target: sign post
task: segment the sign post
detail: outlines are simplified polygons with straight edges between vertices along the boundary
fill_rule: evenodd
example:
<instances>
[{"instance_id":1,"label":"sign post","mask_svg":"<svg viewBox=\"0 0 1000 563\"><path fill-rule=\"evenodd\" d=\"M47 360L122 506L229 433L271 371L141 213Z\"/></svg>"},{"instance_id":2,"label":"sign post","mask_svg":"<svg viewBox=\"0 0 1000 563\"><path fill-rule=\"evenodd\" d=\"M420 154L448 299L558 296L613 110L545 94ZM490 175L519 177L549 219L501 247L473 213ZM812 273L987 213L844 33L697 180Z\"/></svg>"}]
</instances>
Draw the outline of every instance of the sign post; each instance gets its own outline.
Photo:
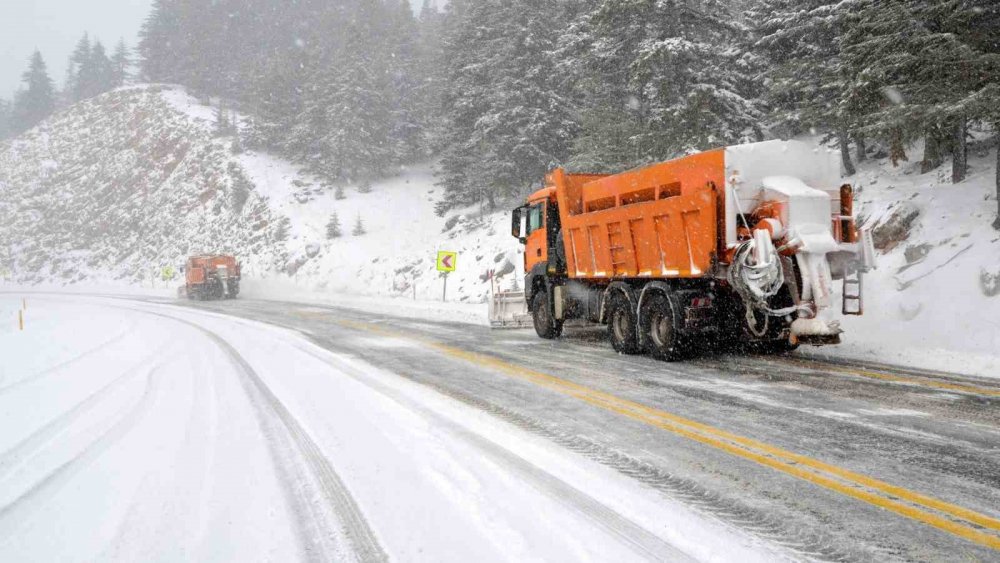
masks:
<instances>
[{"instance_id":1,"label":"sign post","mask_svg":"<svg viewBox=\"0 0 1000 563\"><path fill-rule=\"evenodd\" d=\"M443 289L442 302L446 301L447 287L447 281L448 275L456 270L457 266L457 259L458 253L449 251L439 251L437 257L437 270L441 273L443 280Z\"/></svg>"}]
</instances>

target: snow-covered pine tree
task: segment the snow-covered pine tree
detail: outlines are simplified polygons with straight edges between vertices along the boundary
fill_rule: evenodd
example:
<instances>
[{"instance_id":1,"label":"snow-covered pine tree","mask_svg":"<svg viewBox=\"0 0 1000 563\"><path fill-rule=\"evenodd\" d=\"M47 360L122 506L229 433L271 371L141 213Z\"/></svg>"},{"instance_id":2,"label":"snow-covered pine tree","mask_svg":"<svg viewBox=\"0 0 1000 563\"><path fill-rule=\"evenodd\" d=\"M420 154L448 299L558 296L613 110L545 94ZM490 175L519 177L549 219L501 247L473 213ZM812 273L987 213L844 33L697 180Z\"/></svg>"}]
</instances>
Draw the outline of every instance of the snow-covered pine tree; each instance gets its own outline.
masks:
<instances>
[{"instance_id":1,"label":"snow-covered pine tree","mask_svg":"<svg viewBox=\"0 0 1000 563\"><path fill-rule=\"evenodd\" d=\"M179 15L175 3L170 0L153 0L151 10L143 24L139 34L140 39L138 49L141 61L141 72L143 79L148 82L161 82L176 83L180 82L181 75L178 69L179 61L178 52L183 32Z\"/></svg>"},{"instance_id":2,"label":"snow-covered pine tree","mask_svg":"<svg viewBox=\"0 0 1000 563\"><path fill-rule=\"evenodd\" d=\"M11 127L15 135L32 128L50 115L55 110L55 90L43 58L40 52L36 50L32 55L29 62L29 68L22 74L23 89L16 94L11 118Z\"/></svg>"},{"instance_id":3,"label":"snow-covered pine tree","mask_svg":"<svg viewBox=\"0 0 1000 563\"><path fill-rule=\"evenodd\" d=\"M153 4L139 32L139 54L142 79L147 82L176 82L178 75L175 68L177 63L175 52L177 41L180 35L180 22L170 0L153 0Z\"/></svg>"},{"instance_id":4,"label":"snow-covered pine tree","mask_svg":"<svg viewBox=\"0 0 1000 563\"><path fill-rule=\"evenodd\" d=\"M95 41L93 45L90 60L91 72L93 73L87 84L88 88L84 93L86 97L92 97L111 90L116 87L116 79L114 66L103 45L100 41Z\"/></svg>"},{"instance_id":5,"label":"snow-covered pine tree","mask_svg":"<svg viewBox=\"0 0 1000 563\"><path fill-rule=\"evenodd\" d=\"M437 151L436 141L439 137L442 94L444 88L446 67L443 49L443 29L444 16L439 10L435 0L424 0L418 19L418 33L416 63L412 72L415 78L415 84L412 96L417 122L419 126L423 153L429 154Z\"/></svg>"},{"instance_id":6,"label":"snow-covered pine tree","mask_svg":"<svg viewBox=\"0 0 1000 563\"><path fill-rule=\"evenodd\" d=\"M228 167L228 170L232 179L231 192L231 201L233 209L238 213L242 212L250 196L251 192L254 188L252 181L248 178L245 172L237 165L231 162Z\"/></svg>"},{"instance_id":7,"label":"snow-covered pine tree","mask_svg":"<svg viewBox=\"0 0 1000 563\"><path fill-rule=\"evenodd\" d=\"M283 242L287 240L290 235L291 225L290 219L286 216L283 216L278 222L275 228L273 236L274 240L278 242Z\"/></svg>"},{"instance_id":8,"label":"snow-covered pine tree","mask_svg":"<svg viewBox=\"0 0 1000 563\"><path fill-rule=\"evenodd\" d=\"M692 151L758 138L761 113L743 57L740 41L747 31L736 23L727 3L713 0L697 2L628 0L600 0L583 17L584 21L576 27L585 35L573 41L584 46L584 84L595 89L596 96L585 98L584 121L585 131L574 147L585 159L604 167L622 168L659 160ZM605 135L621 138L624 132L629 138L627 155L620 148L615 162L602 156Z\"/></svg>"},{"instance_id":9,"label":"snow-covered pine tree","mask_svg":"<svg viewBox=\"0 0 1000 563\"><path fill-rule=\"evenodd\" d=\"M346 199L346 195L343 186L337 186L335 190L335 200L342 200Z\"/></svg>"},{"instance_id":10,"label":"snow-covered pine tree","mask_svg":"<svg viewBox=\"0 0 1000 563\"><path fill-rule=\"evenodd\" d=\"M442 91L441 126L435 143L442 148L442 156L438 171L439 183L445 188L443 197L436 205L436 213L443 216L450 208L476 201L482 194L475 189L473 167L477 164L476 145L471 133L485 105L485 92L488 82L488 74L483 65L477 63L484 48L480 43L480 30L475 23L480 21L483 28L488 27L485 19L491 7L487 2L472 0L452 0L446 5L442 28L442 62L445 67Z\"/></svg>"},{"instance_id":11,"label":"snow-covered pine tree","mask_svg":"<svg viewBox=\"0 0 1000 563\"><path fill-rule=\"evenodd\" d=\"M339 218L335 210L331 215L326 225L326 237L331 240L342 236L341 226Z\"/></svg>"},{"instance_id":12,"label":"snow-covered pine tree","mask_svg":"<svg viewBox=\"0 0 1000 563\"><path fill-rule=\"evenodd\" d=\"M517 0L501 3L477 0L449 3L448 32L444 50L449 69L446 93L440 184L445 188L445 196L436 209L442 214L452 207L475 203L486 203L492 210L500 198L524 192L540 182L548 170L566 160L577 126L566 90L558 81L554 54L556 33L562 24L561 3L541 0Z\"/></svg>"},{"instance_id":13,"label":"snow-covered pine tree","mask_svg":"<svg viewBox=\"0 0 1000 563\"><path fill-rule=\"evenodd\" d=\"M226 110L224 102L221 99L215 109L215 134L219 136L227 136L231 131L231 126L229 120L229 114Z\"/></svg>"},{"instance_id":14,"label":"snow-covered pine tree","mask_svg":"<svg viewBox=\"0 0 1000 563\"><path fill-rule=\"evenodd\" d=\"M393 164L411 162L422 156L424 141L422 137L422 127L419 117L420 98L417 89L420 82L418 74L418 29L409 0L386 0L385 5L386 17L379 31L387 40L383 46L388 78L386 100L390 114L387 135Z\"/></svg>"},{"instance_id":15,"label":"snow-covered pine tree","mask_svg":"<svg viewBox=\"0 0 1000 563\"><path fill-rule=\"evenodd\" d=\"M114 87L120 87L125 85L130 80L130 72L132 65L131 55L130 50L123 39L120 39L111 58L112 66L114 70Z\"/></svg>"},{"instance_id":16,"label":"snow-covered pine tree","mask_svg":"<svg viewBox=\"0 0 1000 563\"><path fill-rule=\"evenodd\" d=\"M358 214L356 220L352 233L353 236L362 236L366 234L366 231L360 214Z\"/></svg>"},{"instance_id":17,"label":"snow-covered pine tree","mask_svg":"<svg viewBox=\"0 0 1000 563\"><path fill-rule=\"evenodd\" d=\"M773 116L784 134L796 134L814 127L828 132L828 138L835 138L840 148L843 165L849 175L854 175L855 169L848 149L851 132L859 126L857 118L845 102L853 85L853 76L845 69L841 49L845 20L844 13L850 3L836 0L759 0L749 12L750 21L757 39L756 47L767 60L767 101L775 111Z\"/></svg>"},{"instance_id":18,"label":"snow-covered pine tree","mask_svg":"<svg viewBox=\"0 0 1000 563\"><path fill-rule=\"evenodd\" d=\"M378 3L361 0L355 19L347 23L343 48L337 54L337 64L320 70L315 88L315 95L306 100L305 114L322 116L306 134L317 140L319 150L311 165L332 178L360 180L380 176L394 159L393 148L388 140L391 126L390 104L388 99L389 83L384 53L373 44L380 40L377 22L381 15Z\"/></svg>"},{"instance_id":19,"label":"snow-covered pine tree","mask_svg":"<svg viewBox=\"0 0 1000 563\"><path fill-rule=\"evenodd\" d=\"M77 43L69 59L67 67L66 79L63 90L64 103L71 104L79 101L83 99L80 91L80 73L82 68L90 66L91 48L89 33L85 33Z\"/></svg>"},{"instance_id":20,"label":"snow-covered pine tree","mask_svg":"<svg viewBox=\"0 0 1000 563\"><path fill-rule=\"evenodd\" d=\"M0 140L3 140L7 138L11 135L11 103L7 100L0 98Z\"/></svg>"},{"instance_id":21,"label":"snow-covered pine tree","mask_svg":"<svg viewBox=\"0 0 1000 563\"><path fill-rule=\"evenodd\" d=\"M886 130L895 133L905 142L924 136L926 140L923 170L928 171L938 164L944 151L952 153L953 182L964 180L966 170L966 129L970 121L991 120L999 101L997 81L993 78L1000 69L997 42L1000 38L998 8L995 3L979 0L956 2L927 2L923 0L895 0L889 3L870 0L854 0L844 38L844 56L848 65L857 75L856 83L863 85L871 92L889 92L876 107L865 113L865 129L886 135Z\"/></svg>"},{"instance_id":22,"label":"snow-covered pine tree","mask_svg":"<svg viewBox=\"0 0 1000 563\"><path fill-rule=\"evenodd\" d=\"M181 83L203 94L224 94L227 90L228 75L226 64L229 52L225 33L227 14L224 6L216 0L174 0L183 32L177 51Z\"/></svg>"},{"instance_id":23,"label":"snow-covered pine tree","mask_svg":"<svg viewBox=\"0 0 1000 563\"><path fill-rule=\"evenodd\" d=\"M252 115L246 143L270 148L333 179L376 177L397 164L410 162L426 154L423 122L415 115L418 98L414 71L416 29L410 6L403 0L347 0L341 3L324 0L156 0L143 28L139 48L143 72L148 80L181 83L203 96L217 96L239 100L241 110Z\"/></svg>"}]
</instances>

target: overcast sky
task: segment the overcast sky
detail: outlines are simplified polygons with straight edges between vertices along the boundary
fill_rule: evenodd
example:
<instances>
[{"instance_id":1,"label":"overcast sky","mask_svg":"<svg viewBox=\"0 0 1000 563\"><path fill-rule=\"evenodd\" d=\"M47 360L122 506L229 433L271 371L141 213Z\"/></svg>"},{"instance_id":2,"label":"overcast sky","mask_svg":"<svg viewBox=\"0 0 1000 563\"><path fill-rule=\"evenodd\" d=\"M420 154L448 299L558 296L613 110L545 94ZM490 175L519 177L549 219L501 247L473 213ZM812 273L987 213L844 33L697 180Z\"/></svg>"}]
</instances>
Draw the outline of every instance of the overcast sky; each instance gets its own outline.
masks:
<instances>
[{"instance_id":1,"label":"overcast sky","mask_svg":"<svg viewBox=\"0 0 1000 563\"><path fill-rule=\"evenodd\" d=\"M67 60L75 44L85 31L103 42L109 53L120 38L124 38L130 47L134 47L138 31L151 5L151 0L0 0L0 97L10 98L20 82L20 76L27 66L29 57L36 47L40 50L48 66L51 77L60 88L64 80Z\"/></svg>"},{"instance_id":2,"label":"overcast sky","mask_svg":"<svg viewBox=\"0 0 1000 563\"><path fill-rule=\"evenodd\" d=\"M20 84L21 75L27 66L29 57L36 47L40 50L48 66L50 75L59 88L64 84L67 60L76 43L85 31L102 41L110 54L119 39L123 37L130 47L135 47L138 32L153 0L0 0L0 97L10 99ZM423 0L410 0L418 9ZM446 0L438 0L438 5L446 5Z\"/></svg>"}]
</instances>

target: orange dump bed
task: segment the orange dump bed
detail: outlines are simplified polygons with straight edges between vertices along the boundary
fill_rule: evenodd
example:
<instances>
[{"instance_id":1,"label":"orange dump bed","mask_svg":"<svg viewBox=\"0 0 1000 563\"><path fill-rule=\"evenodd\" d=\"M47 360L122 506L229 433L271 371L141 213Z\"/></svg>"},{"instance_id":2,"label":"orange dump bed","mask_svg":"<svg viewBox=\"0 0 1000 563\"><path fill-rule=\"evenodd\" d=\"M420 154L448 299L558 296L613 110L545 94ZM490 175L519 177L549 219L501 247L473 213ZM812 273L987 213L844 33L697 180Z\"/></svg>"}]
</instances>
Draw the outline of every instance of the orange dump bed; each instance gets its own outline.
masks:
<instances>
[{"instance_id":1,"label":"orange dump bed","mask_svg":"<svg viewBox=\"0 0 1000 563\"><path fill-rule=\"evenodd\" d=\"M214 271L221 267L225 267L230 277L240 277L239 269L235 257L222 255L215 256L198 256L189 258L187 266L185 270L186 276L186 280L188 284L197 284L204 283L206 279L206 271Z\"/></svg>"},{"instance_id":2,"label":"orange dump bed","mask_svg":"<svg viewBox=\"0 0 1000 563\"><path fill-rule=\"evenodd\" d=\"M688 278L706 276L711 269L712 255L719 247L720 196L715 187L725 186L725 159L723 150L715 150L611 176L573 175L558 169L549 178L555 188L564 238L568 276L576 278Z\"/></svg>"}]
</instances>

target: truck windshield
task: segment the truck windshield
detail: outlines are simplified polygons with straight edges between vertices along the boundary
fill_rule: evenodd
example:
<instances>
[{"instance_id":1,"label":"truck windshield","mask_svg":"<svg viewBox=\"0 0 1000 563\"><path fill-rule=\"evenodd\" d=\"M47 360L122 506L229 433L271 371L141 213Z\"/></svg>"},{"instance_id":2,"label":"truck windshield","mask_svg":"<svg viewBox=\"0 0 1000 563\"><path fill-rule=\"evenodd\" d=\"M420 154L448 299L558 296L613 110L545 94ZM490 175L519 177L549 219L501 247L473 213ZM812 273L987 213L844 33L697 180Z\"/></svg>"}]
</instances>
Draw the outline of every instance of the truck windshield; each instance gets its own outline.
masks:
<instances>
[{"instance_id":1,"label":"truck windshield","mask_svg":"<svg viewBox=\"0 0 1000 563\"><path fill-rule=\"evenodd\" d=\"M543 204L535 204L530 207L528 211L528 232L529 234L543 227Z\"/></svg>"}]
</instances>

